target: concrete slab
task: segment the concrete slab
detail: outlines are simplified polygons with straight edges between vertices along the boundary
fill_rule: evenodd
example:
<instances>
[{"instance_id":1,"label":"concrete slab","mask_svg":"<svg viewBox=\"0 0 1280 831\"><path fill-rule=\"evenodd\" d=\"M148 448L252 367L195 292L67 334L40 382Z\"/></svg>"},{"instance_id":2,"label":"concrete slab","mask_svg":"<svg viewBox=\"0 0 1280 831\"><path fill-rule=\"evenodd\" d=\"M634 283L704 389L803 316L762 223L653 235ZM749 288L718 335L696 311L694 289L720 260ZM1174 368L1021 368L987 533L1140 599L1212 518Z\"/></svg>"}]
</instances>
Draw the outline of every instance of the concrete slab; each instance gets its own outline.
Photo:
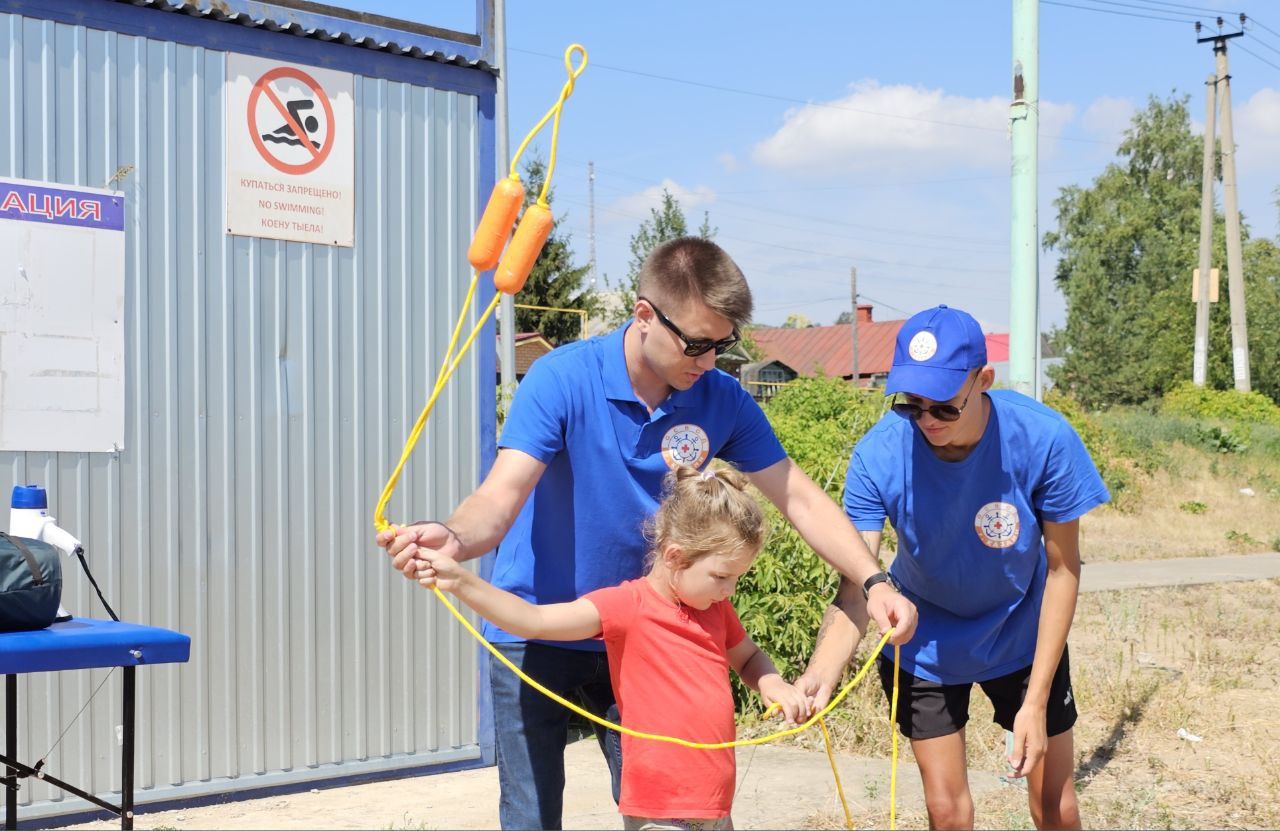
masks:
<instances>
[{"instance_id":1,"label":"concrete slab","mask_svg":"<svg viewBox=\"0 0 1280 831\"><path fill-rule=\"evenodd\" d=\"M1156 560L1085 563L1081 573L1081 592L1188 585L1280 578L1280 552L1263 553L1195 558L1183 558Z\"/></svg>"}]
</instances>

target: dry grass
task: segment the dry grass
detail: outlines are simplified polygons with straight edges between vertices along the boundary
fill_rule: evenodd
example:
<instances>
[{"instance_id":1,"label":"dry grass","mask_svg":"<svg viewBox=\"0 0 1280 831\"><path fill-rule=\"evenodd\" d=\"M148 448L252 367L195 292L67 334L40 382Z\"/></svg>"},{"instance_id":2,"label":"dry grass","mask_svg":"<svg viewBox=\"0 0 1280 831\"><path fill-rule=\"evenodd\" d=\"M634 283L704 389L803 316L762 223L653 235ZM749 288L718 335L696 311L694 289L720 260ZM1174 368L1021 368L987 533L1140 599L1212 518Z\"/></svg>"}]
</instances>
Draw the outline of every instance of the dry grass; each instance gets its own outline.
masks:
<instances>
[{"instance_id":1,"label":"dry grass","mask_svg":"<svg viewBox=\"0 0 1280 831\"><path fill-rule=\"evenodd\" d=\"M1071 638L1074 686L1081 713L1076 728L1077 786L1086 828L1215 828L1280 827L1280 715L1275 691L1280 678L1280 645L1274 636L1275 621L1280 620L1280 579L1248 583L1099 593L1082 596ZM842 718L849 727L837 740L844 750L862 755L888 755L888 736L883 694L870 686L854 695ZM990 723L991 707L977 691L967 732L970 770L1000 774L1003 766L1003 730ZM976 798L978 827L1032 827L1023 787L1007 786ZM897 821L903 828L928 826L920 806L906 806ZM811 818L811 828L843 828L844 816L826 811ZM859 827L887 827L887 812L867 812L856 818ZM918 777L907 752L899 776ZM1180 728L1203 740L1196 742L1178 737Z\"/></svg>"},{"instance_id":2,"label":"dry grass","mask_svg":"<svg viewBox=\"0 0 1280 831\"><path fill-rule=\"evenodd\" d=\"M1208 556L1273 550L1280 538L1280 497L1258 481L1268 475L1248 459L1217 455L1175 444L1168 455L1175 462L1143 482L1140 509L1126 513L1107 508L1095 510L1081 519L1082 555L1087 561L1101 561ZM1251 497L1240 493L1241 488L1253 488L1255 495Z\"/></svg>"}]
</instances>

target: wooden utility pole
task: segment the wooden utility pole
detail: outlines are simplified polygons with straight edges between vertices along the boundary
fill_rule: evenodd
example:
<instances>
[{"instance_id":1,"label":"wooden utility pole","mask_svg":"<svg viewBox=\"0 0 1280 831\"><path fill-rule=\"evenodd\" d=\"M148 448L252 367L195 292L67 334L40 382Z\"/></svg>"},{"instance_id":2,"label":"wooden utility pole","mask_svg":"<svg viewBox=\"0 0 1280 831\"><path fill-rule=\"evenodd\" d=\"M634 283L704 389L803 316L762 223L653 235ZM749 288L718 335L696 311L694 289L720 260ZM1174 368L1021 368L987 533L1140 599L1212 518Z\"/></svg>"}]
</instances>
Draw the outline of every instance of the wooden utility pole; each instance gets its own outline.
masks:
<instances>
[{"instance_id":1,"label":"wooden utility pole","mask_svg":"<svg viewBox=\"0 0 1280 831\"><path fill-rule=\"evenodd\" d=\"M851 287L851 309L852 313L851 328L851 352L852 356L851 369L851 381L856 388L860 383L859 352L859 325L857 283L857 272L856 267L851 267L850 271Z\"/></svg>"}]
</instances>

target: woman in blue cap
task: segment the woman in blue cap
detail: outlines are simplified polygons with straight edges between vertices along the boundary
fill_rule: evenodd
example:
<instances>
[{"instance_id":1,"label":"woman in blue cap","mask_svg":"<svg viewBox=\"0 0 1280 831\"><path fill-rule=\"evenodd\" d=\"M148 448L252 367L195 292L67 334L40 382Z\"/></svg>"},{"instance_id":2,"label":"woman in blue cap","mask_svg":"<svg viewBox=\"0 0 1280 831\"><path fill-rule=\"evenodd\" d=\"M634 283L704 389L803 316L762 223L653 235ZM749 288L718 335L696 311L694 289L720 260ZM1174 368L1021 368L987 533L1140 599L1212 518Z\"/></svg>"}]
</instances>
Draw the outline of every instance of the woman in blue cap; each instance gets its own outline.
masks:
<instances>
[{"instance_id":1,"label":"woman in blue cap","mask_svg":"<svg viewBox=\"0 0 1280 831\"><path fill-rule=\"evenodd\" d=\"M885 393L894 395L892 411L858 442L849 464L844 497L845 512L876 554L886 518L898 534L898 552L888 572L871 576L862 587L843 579L835 604L828 609L809 668L796 685L824 705L866 626L862 595L878 582L891 582L919 608L916 635L902 647L898 727L909 738L921 772L931 828L973 827L974 810L967 779L965 732L971 686L977 682L994 705L994 720L1014 735L1009 761L1014 775L1027 778L1031 816L1038 828L1080 828L1073 778L1073 726L1076 719L1066 643L1076 604L1080 576L1079 518L1110 496L1079 437L1060 414L1015 391L991 389L995 372L987 363L985 337L975 318L961 310L940 306L913 315L899 332ZM886 695L893 689L893 664L882 654L879 668Z\"/></svg>"}]
</instances>

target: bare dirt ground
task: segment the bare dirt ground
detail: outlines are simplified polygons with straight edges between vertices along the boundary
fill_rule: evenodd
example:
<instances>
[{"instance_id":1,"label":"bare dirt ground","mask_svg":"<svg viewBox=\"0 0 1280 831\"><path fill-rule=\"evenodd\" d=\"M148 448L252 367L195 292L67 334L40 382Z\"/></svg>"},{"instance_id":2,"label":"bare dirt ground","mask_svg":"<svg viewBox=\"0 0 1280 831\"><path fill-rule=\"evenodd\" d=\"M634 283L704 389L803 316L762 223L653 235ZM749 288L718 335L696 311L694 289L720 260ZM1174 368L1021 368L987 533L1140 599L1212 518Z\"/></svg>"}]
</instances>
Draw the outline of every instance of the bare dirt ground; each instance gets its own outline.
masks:
<instances>
[{"instance_id":1,"label":"bare dirt ground","mask_svg":"<svg viewBox=\"0 0 1280 831\"><path fill-rule=\"evenodd\" d=\"M200 808L139 815L135 829L343 829L366 828L397 829L485 829L498 827L496 768L483 769L238 802ZM804 828L813 812L830 811L844 820L831 769L819 738L817 747L768 745L739 749L739 788L734 810L735 826L741 829ZM623 825L610 795L607 769L594 739L572 743L566 753L567 780L564 823L566 829L620 829ZM887 759L869 759L842 753L837 759L842 783L854 817L887 812L890 766ZM900 810L922 806L921 788L912 766L901 764L898 798ZM975 776L975 791L984 794L1001 786L994 776ZM119 828L119 822L100 821L71 827L99 829Z\"/></svg>"},{"instance_id":2,"label":"bare dirt ground","mask_svg":"<svg viewBox=\"0 0 1280 831\"><path fill-rule=\"evenodd\" d=\"M1280 713L1274 693L1280 680L1280 644L1274 636L1275 621L1280 620L1280 579L1252 582L1104 592L1081 595L1071 639L1072 677L1081 717L1075 728L1077 786L1085 828L1280 828ZM990 722L990 707L981 695L975 695L968 733L971 771L1000 772L1004 732ZM1033 828L1023 789L1003 786L975 796L978 827ZM825 809L808 818L802 827L844 828L843 814ZM912 803L900 807L899 827L927 827L927 815ZM886 827L887 813L874 808L858 818L858 827Z\"/></svg>"},{"instance_id":3,"label":"bare dirt ground","mask_svg":"<svg viewBox=\"0 0 1280 831\"><path fill-rule=\"evenodd\" d=\"M1081 596L1071 640L1074 685L1081 715L1075 731L1078 789L1086 828L1280 827L1280 711L1274 699L1280 676L1280 643L1274 638L1274 622L1280 619L1280 579L1196 586L1097 592ZM137 829L346 828L419 829L497 827L497 776L493 767L138 816ZM739 790L734 812L738 828L843 828L845 821L819 733L811 732L782 746L767 745L739 750ZM856 827L888 827L889 738L882 694L874 686L860 686L830 721L845 793ZM1004 732L990 721L990 706L976 694L968 733L971 773L979 827L1032 827L1022 786L1002 783ZM565 828L618 828L622 826L609 796L606 768L593 740L569 746ZM899 828L927 827L917 771L905 744L899 771L897 811ZM102 829L119 826L103 820L73 827Z\"/></svg>"},{"instance_id":4,"label":"bare dirt ground","mask_svg":"<svg viewBox=\"0 0 1280 831\"><path fill-rule=\"evenodd\" d=\"M1086 828L1280 827L1280 714L1275 691L1280 680L1280 643L1273 634L1280 615L1280 578L1206 585L1106 590L1081 595L1070 642L1074 686L1081 717L1075 728L1078 792ZM1250 497L1248 471L1214 470L1215 460L1197 454L1145 484L1140 512L1095 511L1082 520L1082 552L1086 563L1248 554L1279 547L1280 509L1276 496L1258 487ZM138 829L343 828L421 829L498 827L496 769L492 768L306 792L137 816ZM818 731L782 743L741 749L734 817L738 828L844 828L845 818ZM856 827L888 827L890 735L884 698L876 683L863 683L829 719L845 793ZM1004 737L984 697L975 693L967 736L978 827L1032 827L1023 786L1002 782ZM621 828L610 794L606 769L593 740L572 743L567 753L565 828ZM904 744L898 778L897 820L900 828L928 827L918 776L909 748ZM98 821L73 828L118 828L118 822ZM744 724L743 734L755 735L762 727ZM877 638L868 637L859 653L864 656Z\"/></svg>"}]
</instances>

